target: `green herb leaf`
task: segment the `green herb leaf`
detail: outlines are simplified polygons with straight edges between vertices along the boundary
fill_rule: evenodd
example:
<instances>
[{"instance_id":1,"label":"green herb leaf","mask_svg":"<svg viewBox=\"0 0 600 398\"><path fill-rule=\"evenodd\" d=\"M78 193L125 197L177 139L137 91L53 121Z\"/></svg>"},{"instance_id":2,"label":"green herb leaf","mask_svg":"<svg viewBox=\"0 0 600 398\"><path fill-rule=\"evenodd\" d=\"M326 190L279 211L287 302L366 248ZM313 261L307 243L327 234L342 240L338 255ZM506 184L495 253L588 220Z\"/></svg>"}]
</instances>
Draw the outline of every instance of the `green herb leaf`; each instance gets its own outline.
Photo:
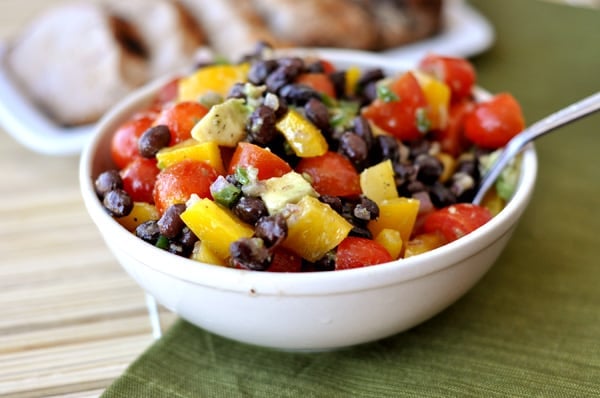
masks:
<instances>
[{"instance_id":1,"label":"green herb leaf","mask_svg":"<svg viewBox=\"0 0 600 398\"><path fill-rule=\"evenodd\" d=\"M428 132L430 130L431 126L431 122L428 117L426 108L418 108L416 112L416 124L417 128L420 132L424 134Z\"/></svg>"},{"instance_id":2,"label":"green herb leaf","mask_svg":"<svg viewBox=\"0 0 600 398\"><path fill-rule=\"evenodd\" d=\"M386 103L394 101L398 101L400 99L398 95L392 91L390 89L387 85L377 85L377 98L381 100Z\"/></svg>"}]
</instances>

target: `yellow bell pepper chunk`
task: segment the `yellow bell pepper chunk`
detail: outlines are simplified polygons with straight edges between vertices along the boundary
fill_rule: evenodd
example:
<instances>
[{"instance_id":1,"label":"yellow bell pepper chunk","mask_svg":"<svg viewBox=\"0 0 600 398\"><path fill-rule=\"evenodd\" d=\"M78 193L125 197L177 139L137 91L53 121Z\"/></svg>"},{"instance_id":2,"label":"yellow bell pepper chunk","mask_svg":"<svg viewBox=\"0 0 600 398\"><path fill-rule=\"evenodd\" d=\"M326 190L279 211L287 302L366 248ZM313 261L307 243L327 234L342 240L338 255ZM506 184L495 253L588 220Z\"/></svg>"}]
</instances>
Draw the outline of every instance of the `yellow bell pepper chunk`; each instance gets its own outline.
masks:
<instances>
[{"instance_id":1,"label":"yellow bell pepper chunk","mask_svg":"<svg viewBox=\"0 0 600 398\"><path fill-rule=\"evenodd\" d=\"M278 122L276 126L283 135L296 155L300 157L314 157L323 155L328 149L328 144L324 137L318 128L312 123L295 110L290 109L282 119Z\"/></svg>"},{"instance_id":2,"label":"yellow bell pepper chunk","mask_svg":"<svg viewBox=\"0 0 600 398\"><path fill-rule=\"evenodd\" d=\"M286 210L290 212L287 214L288 234L287 238L283 241L283 246L287 248L309 261L313 262L321 258L329 251L335 248L348 234L353 226L328 205L311 196L306 196L294 205L289 205Z\"/></svg>"},{"instance_id":3,"label":"yellow bell pepper chunk","mask_svg":"<svg viewBox=\"0 0 600 398\"><path fill-rule=\"evenodd\" d=\"M235 241L241 238L247 238L253 235L253 229L236 218L231 212L207 198L203 198L194 202L181 214L181 218L184 222L205 245L221 260L225 260L230 256L229 247Z\"/></svg>"},{"instance_id":4,"label":"yellow bell pepper chunk","mask_svg":"<svg viewBox=\"0 0 600 398\"><path fill-rule=\"evenodd\" d=\"M127 216L121 217L116 219L121 225L129 231L133 232L139 225L147 221L156 220L160 219L160 213L154 205L144 202L134 202L132 210Z\"/></svg>"},{"instance_id":5,"label":"yellow bell pepper chunk","mask_svg":"<svg viewBox=\"0 0 600 398\"><path fill-rule=\"evenodd\" d=\"M493 216L497 215L506 205L506 200L500 197L495 189L491 189L483 197L481 205L486 208L491 212Z\"/></svg>"},{"instance_id":6,"label":"yellow bell pepper chunk","mask_svg":"<svg viewBox=\"0 0 600 398\"><path fill-rule=\"evenodd\" d=\"M455 170L457 163L456 159L451 155L445 152L441 152L434 156L441 162L443 166L443 170L442 174L439 179L440 182L445 182L451 178Z\"/></svg>"},{"instance_id":7,"label":"yellow bell pepper chunk","mask_svg":"<svg viewBox=\"0 0 600 398\"><path fill-rule=\"evenodd\" d=\"M354 95L356 91L358 81L361 75L361 71L358 67L354 66L348 68L345 73L345 92L348 97L350 97Z\"/></svg>"},{"instance_id":8,"label":"yellow bell pepper chunk","mask_svg":"<svg viewBox=\"0 0 600 398\"><path fill-rule=\"evenodd\" d=\"M161 149L156 155L158 167L162 169L186 159L202 161L210 165L220 174L225 174L225 171L219 146L215 141L203 142L199 142L192 138L179 143L173 146Z\"/></svg>"},{"instance_id":9,"label":"yellow bell pepper chunk","mask_svg":"<svg viewBox=\"0 0 600 398\"><path fill-rule=\"evenodd\" d=\"M397 190L394 178L394 172L391 160L388 159L362 171L360 175L360 185L363 194L378 204L385 200L397 198L398 196Z\"/></svg>"},{"instance_id":10,"label":"yellow bell pepper chunk","mask_svg":"<svg viewBox=\"0 0 600 398\"><path fill-rule=\"evenodd\" d=\"M416 71L414 73L416 77L428 103L428 117L431 124L430 129L442 129L446 127L448 121L450 97L451 92L449 87L445 83L440 81L428 74Z\"/></svg>"},{"instance_id":11,"label":"yellow bell pepper chunk","mask_svg":"<svg viewBox=\"0 0 600 398\"><path fill-rule=\"evenodd\" d=\"M416 236L407 243L404 255L404 259L405 258L424 253L432 250L441 246L445 243L444 237L437 233L425 233Z\"/></svg>"},{"instance_id":12,"label":"yellow bell pepper chunk","mask_svg":"<svg viewBox=\"0 0 600 398\"><path fill-rule=\"evenodd\" d=\"M400 257L403 245L402 237L399 231L393 229L385 228L378 233L374 240L381 244L388 252L393 259L397 259Z\"/></svg>"},{"instance_id":13,"label":"yellow bell pepper chunk","mask_svg":"<svg viewBox=\"0 0 600 398\"><path fill-rule=\"evenodd\" d=\"M190 258L196 261L214 265L225 266L226 262L222 259L217 256L203 241L197 241L194 245L191 257Z\"/></svg>"},{"instance_id":14,"label":"yellow bell pepper chunk","mask_svg":"<svg viewBox=\"0 0 600 398\"><path fill-rule=\"evenodd\" d=\"M226 97L231 87L238 82L246 82L249 68L249 63L243 63L238 65L231 65L225 64L213 65L200 68L195 73L181 79L178 84L178 101L196 101L204 95L211 92L218 94L223 97Z\"/></svg>"},{"instance_id":15,"label":"yellow bell pepper chunk","mask_svg":"<svg viewBox=\"0 0 600 398\"><path fill-rule=\"evenodd\" d=\"M368 228L375 237L384 229L393 229L399 231L403 242L408 242L413 230L418 213L420 203L417 199L402 197L384 200L378 204L380 213L378 219L369 222Z\"/></svg>"}]
</instances>

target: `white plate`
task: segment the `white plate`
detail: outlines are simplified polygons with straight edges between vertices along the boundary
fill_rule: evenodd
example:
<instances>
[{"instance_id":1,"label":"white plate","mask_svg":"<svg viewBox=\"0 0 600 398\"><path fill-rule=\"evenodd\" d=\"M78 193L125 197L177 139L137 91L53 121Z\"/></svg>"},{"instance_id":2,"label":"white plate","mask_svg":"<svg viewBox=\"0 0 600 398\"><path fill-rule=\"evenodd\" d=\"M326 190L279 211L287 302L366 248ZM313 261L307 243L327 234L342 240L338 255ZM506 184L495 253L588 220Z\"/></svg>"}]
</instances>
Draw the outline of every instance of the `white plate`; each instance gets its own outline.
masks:
<instances>
[{"instance_id":1,"label":"white plate","mask_svg":"<svg viewBox=\"0 0 600 398\"><path fill-rule=\"evenodd\" d=\"M50 119L26 97L18 86L12 79L6 66L5 57L7 50L6 46L0 42L0 122L4 130L14 137L17 141L32 150L41 153L51 155L74 155L79 153L88 139L94 126L94 124L76 127L66 127L58 125Z\"/></svg>"},{"instance_id":2,"label":"white plate","mask_svg":"<svg viewBox=\"0 0 600 398\"><path fill-rule=\"evenodd\" d=\"M492 25L479 13L462 0L446 0L443 12L443 29L441 33L431 38L383 52L383 54L411 63L418 62L426 54L432 52L444 55L467 57L480 53L490 47L494 40L495 35Z\"/></svg>"},{"instance_id":3,"label":"white plate","mask_svg":"<svg viewBox=\"0 0 600 398\"><path fill-rule=\"evenodd\" d=\"M76 127L65 127L57 124L50 119L34 105L29 100L12 80L5 64L6 46L0 43L0 123L5 131L11 135L19 142L30 149L43 154L60 156L71 155L78 155L92 132L94 124ZM491 45L494 39L493 29L486 19L461 0L447 0L444 10L444 29L442 33L432 38L384 52L383 54L410 64L415 63L429 52L435 52L440 54L467 57L483 51Z\"/></svg>"}]
</instances>

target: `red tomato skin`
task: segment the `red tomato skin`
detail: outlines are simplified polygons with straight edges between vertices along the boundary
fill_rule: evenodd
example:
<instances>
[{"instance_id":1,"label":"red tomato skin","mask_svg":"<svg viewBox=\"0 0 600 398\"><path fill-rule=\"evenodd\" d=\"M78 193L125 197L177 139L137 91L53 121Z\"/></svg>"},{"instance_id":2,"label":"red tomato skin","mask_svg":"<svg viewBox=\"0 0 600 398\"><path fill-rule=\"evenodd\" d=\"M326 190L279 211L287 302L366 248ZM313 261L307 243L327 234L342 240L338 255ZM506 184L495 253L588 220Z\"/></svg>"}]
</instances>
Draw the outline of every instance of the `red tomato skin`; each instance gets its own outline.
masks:
<instances>
[{"instance_id":1,"label":"red tomato skin","mask_svg":"<svg viewBox=\"0 0 600 398\"><path fill-rule=\"evenodd\" d=\"M476 104L475 109L466 116L464 128L466 136L470 141L483 148L492 149L497 149L507 144L509 140L525 128L525 123L522 111L520 106L516 99L511 95L507 93L501 93L496 95L490 100Z\"/></svg>"},{"instance_id":2,"label":"red tomato skin","mask_svg":"<svg viewBox=\"0 0 600 398\"><path fill-rule=\"evenodd\" d=\"M323 72L326 74L330 74L336 71L336 68L334 64L328 60L320 59L318 62L320 63L323 69Z\"/></svg>"},{"instance_id":3,"label":"red tomato skin","mask_svg":"<svg viewBox=\"0 0 600 398\"><path fill-rule=\"evenodd\" d=\"M464 134L464 123L466 116L474 109L475 103L469 100L463 100L451 104L449 110L448 122L446 126L443 130L435 131L434 135L437 141L439 141L442 151L450 154L455 157L461 154L469 145L469 143Z\"/></svg>"},{"instance_id":4,"label":"red tomato skin","mask_svg":"<svg viewBox=\"0 0 600 398\"><path fill-rule=\"evenodd\" d=\"M308 86L312 88L316 91L324 94L334 99L336 96L335 88L329 76L324 73L305 73L300 75L296 79L296 83L303 84Z\"/></svg>"},{"instance_id":5,"label":"red tomato skin","mask_svg":"<svg viewBox=\"0 0 600 398\"><path fill-rule=\"evenodd\" d=\"M279 177L293 170L288 163L275 154L268 150L257 145L245 142L239 142L229 164L228 173L233 175L237 167L253 167L258 169L258 179L262 180L274 177Z\"/></svg>"},{"instance_id":6,"label":"red tomato skin","mask_svg":"<svg viewBox=\"0 0 600 398\"><path fill-rule=\"evenodd\" d=\"M476 73L475 69L471 63L465 59L461 58L441 56L434 54L429 54L419 63L419 68L447 84L451 91L451 101L459 101L471 97L474 84L476 80Z\"/></svg>"},{"instance_id":7,"label":"red tomato skin","mask_svg":"<svg viewBox=\"0 0 600 398\"><path fill-rule=\"evenodd\" d=\"M176 100L178 95L178 89L180 78L177 77L172 79L161 87L156 97L155 102L157 105L161 106Z\"/></svg>"},{"instance_id":8,"label":"red tomato skin","mask_svg":"<svg viewBox=\"0 0 600 398\"><path fill-rule=\"evenodd\" d=\"M306 173L311 177L311 182L314 189L321 195L343 196L345 197L357 195L361 194L360 180L360 176L350 161L342 155L336 152L328 151L322 156L307 158L303 158L296 167L296 171L301 174Z\"/></svg>"},{"instance_id":9,"label":"red tomato skin","mask_svg":"<svg viewBox=\"0 0 600 398\"><path fill-rule=\"evenodd\" d=\"M282 247L276 247L273 252L272 262L270 266L267 271L272 272L300 272L302 269L302 261L301 257Z\"/></svg>"},{"instance_id":10,"label":"red tomato skin","mask_svg":"<svg viewBox=\"0 0 600 398\"><path fill-rule=\"evenodd\" d=\"M138 139L146 130L152 126L154 119L151 112L140 114L122 124L115 132L111 141L111 157L117 168L122 169L128 165L134 158L141 156L138 147Z\"/></svg>"},{"instance_id":11,"label":"red tomato skin","mask_svg":"<svg viewBox=\"0 0 600 398\"><path fill-rule=\"evenodd\" d=\"M378 98L362 110L362 115L379 127L400 139L400 140L407 141L417 140L423 136L424 132L419 131L417 124L417 115L420 108L425 112L428 104L424 94L419 84L414 75L410 72L406 72L391 84L390 89L400 99L386 102Z\"/></svg>"},{"instance_id":12,"label":"red tomato skin","mask_svg":"<svg viewBox=\"0 0 600 398\"><path fill-rule=\"evenodd\" d=\"M164 169L157 175L153 195L155 204L158 210L161 214L170 206L177 203L184 203L190 198L192 194L196 194L201 198L211 198L210 186L217 178L219 174L214 168L204 162L192 160L183 160Z\"/></svg>"},{"instance_id":13,"label":"red tomato skin","mask_svg":"<svg viewBox=\"0 0 600 398\"><path fill-rule=\"evenodd\" d=\"M357 268L385 263L393 260L388 251L379 243L370 239L350 236L344 239L337 247L335 269L339 270Z\"/></svg>"},{"instance_id":14,"label":"red tomato skin","mask_svg":"<svg viewBox=\"0 0 600 398\"><path fill-rule=\"evenodd\" d=\"M424 221L423 227L423 231L427 233L440 232L449 243L463 236L468 234L486 223L492 218L492 214L487 208L469 203L459 203L435 211L427 215Z\"/></svg>"},{"instance_id":15,"label":"red tomato skin","mask_svg":"<svg viewBox=\"0 0 600 398\"><path fill-rule=\"evenodd\" d=\"M124 190L129 194L134 201L141 202L154 203L153 193L156 177L159 172L155 159L150 159L139 157L135 157L127 166L120 171L121 178L123 179Z\"/></svg>"},{"instance_id":16,"label":"red tomato skin","mask_svg":"<svg viewBox=\"0 0 600 398\"><path fill-rule=\"evenodd\" d=\"M169 129L171 133L171 139L170 146L191 138L191 131L197 122L208 113L208 109L203 105L197 102L191 101L178 102L178 103L166 106L155 121L154 125L166 125Z\"/></svg>"}]
</instances>

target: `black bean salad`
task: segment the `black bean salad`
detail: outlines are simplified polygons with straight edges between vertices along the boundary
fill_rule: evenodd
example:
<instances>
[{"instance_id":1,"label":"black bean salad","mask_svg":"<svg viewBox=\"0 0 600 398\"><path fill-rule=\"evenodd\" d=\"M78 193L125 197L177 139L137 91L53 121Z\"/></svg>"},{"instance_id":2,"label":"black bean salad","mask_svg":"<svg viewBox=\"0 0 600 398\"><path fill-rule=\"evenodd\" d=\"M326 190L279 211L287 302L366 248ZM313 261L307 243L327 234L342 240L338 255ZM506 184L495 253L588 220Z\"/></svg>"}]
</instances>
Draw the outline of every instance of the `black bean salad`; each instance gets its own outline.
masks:
<instances>
[{"instance_id":1,"label":"black bean salad","mask_svg":"<svg viewBox=\"0 0 600 398\"><path fill-rule=\"evenodd\" d=\"M425 57L415 69L387 77L381 68L362 70L356 67L341 70L325 59L292 56L274 57L268 46L259 46L256 52L235 63L217 62L200 65L193 73L173 80L158 92L152 105L135 113L113 133L110 151L115 167L100 174L95 181L96 192L107 211L126 228L146 242L178 255L211 264L259 271L290 272L338 270L375 265L420 254L443 245L473 231L499 212L515 187L516 169L507 170L481 206L470 204L484 168L508 140L525 127L520 106L512 96L504 92L478 103L472 93L477 74L468 60L431 54Z\"/></svg>"}]
</instances>

